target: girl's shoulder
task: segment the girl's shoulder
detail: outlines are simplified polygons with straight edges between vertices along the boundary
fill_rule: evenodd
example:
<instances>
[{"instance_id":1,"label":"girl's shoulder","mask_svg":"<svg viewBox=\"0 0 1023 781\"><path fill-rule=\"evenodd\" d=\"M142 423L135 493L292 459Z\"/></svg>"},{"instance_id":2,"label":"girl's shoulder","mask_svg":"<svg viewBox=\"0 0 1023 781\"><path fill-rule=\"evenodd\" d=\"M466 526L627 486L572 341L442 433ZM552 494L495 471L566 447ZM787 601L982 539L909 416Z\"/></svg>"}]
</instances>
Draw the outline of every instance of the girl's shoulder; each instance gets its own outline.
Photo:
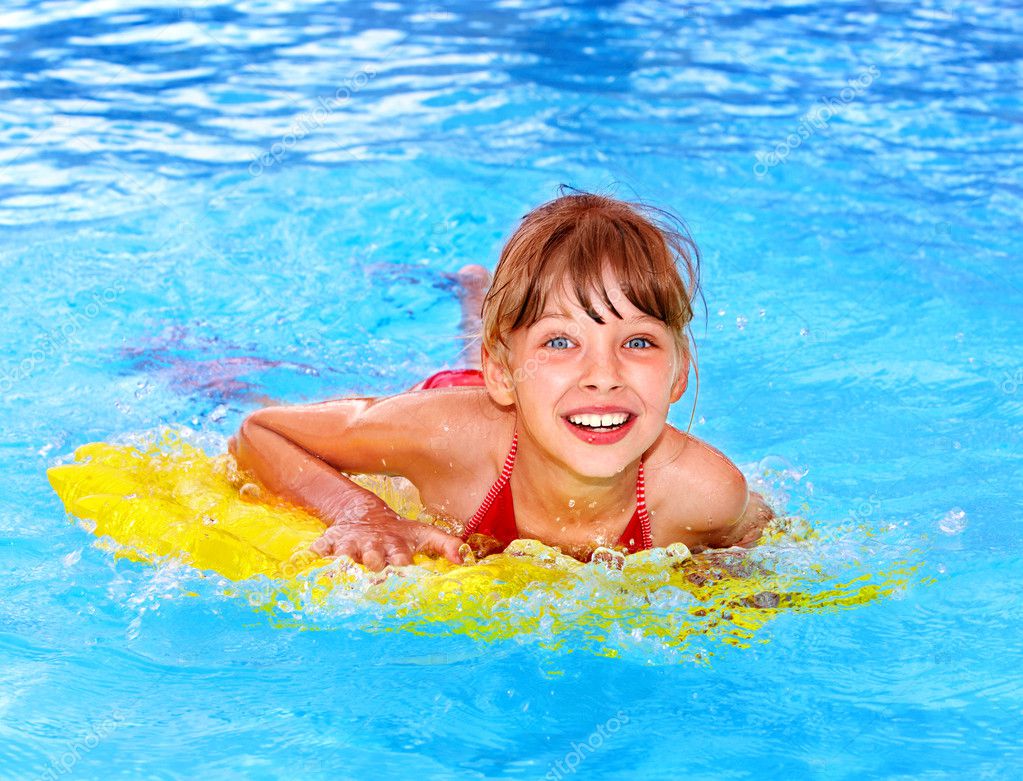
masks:
<instances>
[{"instance_id":1,"label":"girl's shoulder","mask_svg":"<svg viewBox=\"0 0 1023 781\"><path fill-rule=\"evenodd\" d=\"M415 481L416 476L442 471L467 459L486 460L498 459L499 438L507 430L509 443L514 424L507 413L495 404L483 388L462 387L409 392L383 397L348 397L312 404L269 407L254 412L246 421L276 432L342 472L399 475Z\"/></svg>"},{"instance_id":2,"label":"girl's shoulder","mask_svg":"<svg viewBox=\"0 0 1023 781\"><path fill-rule=\"evenodd\" d=\"M668 425L664 434L648 453L644 465L647 504L651 517L655 545L665 545L678 541L711 545L742 516L748 502L748 488L742 472L724 454L699 438Z\"/></svg>"},{"instance_id":3,"label":"girl's shoulder","mask_svg":"<svg viewBox=\"0 0 1023 781\"><path fill-rule=\"evenodd\" d=\"M515 415L512 409L498 406L483 387L452 387L410 392L393 398L394 407L408 414L399 414L399 418L406 417L425 457L420 462L424 471L445 473L483 473L499 472L514 435Z\"/></svg>"},{"instance_id":4,"label":"girl's shoulder","mask_svg":"<svg viewBox=\"0 0 1023 781\"><path fill-rule=\"evenodd\" d=\"M418 440L417 449L419 457L409 464L404 474L418 489L423 503L431 512L449 515L463 521L472 515L482 498L500 473L514 436L515 424L515 411L495 404L485 389L473 387L431 389L406 394L398 403L412 407L416 421L412 438Z\"/></svg>"}]
</instances>

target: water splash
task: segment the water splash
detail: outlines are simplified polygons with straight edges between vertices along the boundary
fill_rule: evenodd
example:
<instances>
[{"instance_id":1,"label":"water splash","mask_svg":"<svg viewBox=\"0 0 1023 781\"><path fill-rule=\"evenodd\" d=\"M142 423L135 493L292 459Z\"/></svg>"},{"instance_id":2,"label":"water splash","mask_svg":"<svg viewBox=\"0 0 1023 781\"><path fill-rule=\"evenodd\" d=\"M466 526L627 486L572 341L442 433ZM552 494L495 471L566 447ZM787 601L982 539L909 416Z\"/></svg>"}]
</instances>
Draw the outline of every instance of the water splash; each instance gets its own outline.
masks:
<instances>
[{"instance_id":1,"label":"water splash","mask_svg":"<svg viewBox=\"0 0 1023 781\"><path fill-rule=\"evenodd\" d=\"M957 507L949 510L939 522L939 529L944 533L950 535L957 535L965 531L967 524L966 512Z\"/></svg>"},{"instance_id":2,"label":"water splash","mask_svg":"<svg viewBox=\"0 0 1023 781\"><path fill-rule=\"evenodd\" d=\"M706 659L723 645L745 648L770 639L761 630L778 615L850 608L888 597L908 586L918 565L908 560L875 563L869 569L850 561L825 558L829 535L802 518L790 516L775 520L755 550L735 548L692 556L683 544L626 556L610 550L585 564L535 540L518 540L501 553L461 566L417 555L412 565L372 573L346 559L322 560L309 553L307 546L321 534L324 524L306 512L280 502L264 501L227 456L211 457L172 431L143 447L97 443L78 448L75 463L51 468L48 476L70 513L94 521L94 533L117 555L152 563L219 573L225 578L215 593L244 600L282 626L350 628L354 621L368 631L403 632L434 636L465 635L484 641L538 644L547 648L612 656L637 654L660 659ZM408 481L363 476L359 479L407 518L420 518L419 498ZM796 481L806 474L783 460L763 461L764 469ZM839 532L855 537L856 527ZM860 544L869 537L860 530Z\"/></svg>"}]
</instances>

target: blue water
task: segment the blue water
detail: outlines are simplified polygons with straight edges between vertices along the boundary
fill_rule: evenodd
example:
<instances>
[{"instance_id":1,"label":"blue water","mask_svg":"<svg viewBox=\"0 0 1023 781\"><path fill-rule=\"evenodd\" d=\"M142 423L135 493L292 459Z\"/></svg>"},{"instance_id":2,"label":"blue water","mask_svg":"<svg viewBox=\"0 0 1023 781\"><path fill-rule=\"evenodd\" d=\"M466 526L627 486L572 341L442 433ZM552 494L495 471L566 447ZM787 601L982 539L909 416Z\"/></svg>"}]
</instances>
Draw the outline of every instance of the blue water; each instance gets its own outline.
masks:
<instances>
[{"instance_id":1,"label":"blue water","mask_svg":"<svg viewBox=\"0 0 1023 781\"><path fill-rule=\"evenodd\" d=\"M0 292L4 307L0 354L3 582L0 586L0 777L7 778L662 778L1018 778L1023 727L1023 568L1023 354L1020 349L1023 21L1013 3L588 3L196 2L163 8L138 0L8 0L0 14ZM853 611L781 615L747 649L719 647L708 664L634 651L613 659L535 644L389 632L360 612L320 632L280 624L186 567L152 567L116 558L65 516L43 473L82 443L186 426L214 452L259 404L396 392L456 360L458 309L448 275L470 260L491 266L516 220L565 184L653 202L683 215L702 250L707 316L695 326L702 377L693 430L766 482L781 511L810 519L830 542L812 551L825 569L869 549L880 565L910 559L919 569L906 589ZM685 427L693 399L687 395L671 418Z\"/></svg>"}]
</instances>

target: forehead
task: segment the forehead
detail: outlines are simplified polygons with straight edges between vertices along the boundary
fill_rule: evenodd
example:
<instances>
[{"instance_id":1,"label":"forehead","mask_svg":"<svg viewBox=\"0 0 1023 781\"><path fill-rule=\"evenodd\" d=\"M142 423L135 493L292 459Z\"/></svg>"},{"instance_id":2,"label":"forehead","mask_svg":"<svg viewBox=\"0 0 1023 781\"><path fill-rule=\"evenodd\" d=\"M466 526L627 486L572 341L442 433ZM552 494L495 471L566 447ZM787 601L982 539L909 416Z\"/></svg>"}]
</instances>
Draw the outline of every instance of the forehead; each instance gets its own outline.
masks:
<instances>
[{"instance_id":1,"label":"forehead","mask_svg":"<svg viewBox=\"0 0 1023 781\"><path fill-rule=\"evenodd\" d=\"M658 324L662 324L660 320L640 310L631 302L616 280L605 278L604 290L596 289L589 290L589 306L585 306L571 283L566 281L552 289L546 298L543 309L539 314L537 322L548 318L561 319L571 319L586 318L605 322L625 321L630 323L644 321Z\"/></svg>"}]
</instances>

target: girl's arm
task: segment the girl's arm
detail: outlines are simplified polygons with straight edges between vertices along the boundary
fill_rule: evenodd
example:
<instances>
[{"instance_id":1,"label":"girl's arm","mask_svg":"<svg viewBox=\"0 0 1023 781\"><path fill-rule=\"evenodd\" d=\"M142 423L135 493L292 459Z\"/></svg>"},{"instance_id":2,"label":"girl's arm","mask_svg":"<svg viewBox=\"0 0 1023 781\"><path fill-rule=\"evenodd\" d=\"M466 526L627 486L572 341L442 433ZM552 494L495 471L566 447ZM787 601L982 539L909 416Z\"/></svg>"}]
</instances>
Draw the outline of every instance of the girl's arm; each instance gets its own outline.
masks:
<instances>
[{"instance_id":1,"label":"girl's arm","mask_svg":"<svg viewBox=\"0 0 1023 781\"><path fill-rule=\"evenodd\" d=\"M460 539L429 525L401 518L375 495L350 481L337 470L402 473L400 466L408 457L403 441L386 441L407 439L397 431L389 431L386 421L391 415L371 414L377 400L349 399L302 407L266 408L248 416L230 447L241 468L251 471L272 492L312 511L329 525L325 534L311 546L318 555L346 555L377 571L387 564L408 564L416 552L434 552L460 564ZM404 425L404 433L416 434L412 423ZM391 456L393 470L388 468L386 454Z\"/></svg>"},{"instance_id":2,"label":"girl's arm","mask_svg":"<svg viewBox=\"0 0 1023 781\"><path fill-rule=\"evenodd\" d=\"M754 491L749 491L747 504L744 511L734 524L723 533L721 541L715 547L729 547L735 545L743 547L750 547L759 540L764 528L776 515L760 494Z\"/></svg>"},{"instance_id":3,"label":"girl's arm","mask_svg":"<svg viewBox=\"0 0 1023 781\"><path fill-rule=\"evenodd\" d=\"M697 438L671 429L668 435L674 437L675 450L668 450L668 458L657 478L671 488L665 492L666 500L660 509L670 521L670 535L688 544L693 543L701 550L707 547L718 549L735 546L750 547L759 539L766 525L775 515L759 493L750 491L743 473L724 454ZM676 486L685 486L685 490L677 490Z\"/></svg>"},{"instance_id":4,"label":"girl's arm","mask_svg":"<svg viewBox=\"0 0 1023 781\"><path fill-rule=\"evenodd\" d=\"M401 475L414 481L412 471L433 459L432 436L453 413L437 403L437 398L423 393L406 393L391 397L338 399L313 404L265 407L249 414L242 426L257 425L275 433L334 468L348 473Z\"/></svg>"}]
</instances>

